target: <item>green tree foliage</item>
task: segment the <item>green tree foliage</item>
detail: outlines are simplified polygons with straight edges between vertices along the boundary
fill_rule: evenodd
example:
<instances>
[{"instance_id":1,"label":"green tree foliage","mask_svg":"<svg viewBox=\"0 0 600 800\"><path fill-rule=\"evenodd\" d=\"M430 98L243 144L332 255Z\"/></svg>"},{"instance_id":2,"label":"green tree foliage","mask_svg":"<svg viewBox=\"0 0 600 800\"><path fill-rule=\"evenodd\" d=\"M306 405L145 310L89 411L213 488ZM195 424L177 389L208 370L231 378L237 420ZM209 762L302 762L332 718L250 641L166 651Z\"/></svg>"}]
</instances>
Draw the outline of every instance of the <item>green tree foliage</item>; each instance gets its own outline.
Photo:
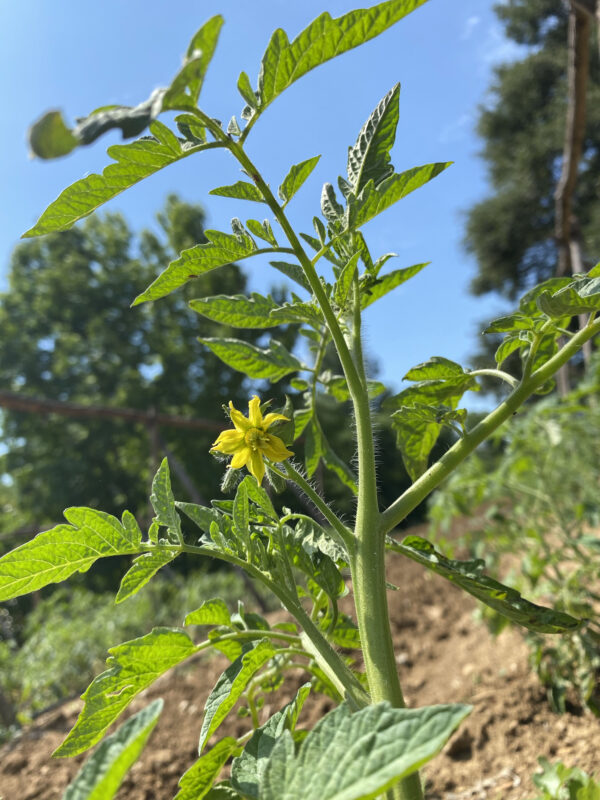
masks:
<instances>
[{"instance_id":1,"label":"green tree foliage","mask_svg":"<svg viewBox=\"0 0 600 800\"><path fill-rule=\"evenodd\" d=\"M484 141L482 154L488 166L492 194L469 209L465 244L477 261L478 269L470 289L477 295L495 291L512 300L522 291L556 274L557 248L554 239L554 193L560 172L566 116L567 36L568 10L562 0L506 0L495 7L508 39L528 48L525 58L496 67L489 103L481 109L477 131ZM584 151L573 207L580 228L584 259L589 267L596 263L600 242L600 206L597 189L597 177L600 164L600 73L597 47L592 44Z\"/></svg>"},{"instance_id":2,"label":"green tree foliage","mask_svg":"<svg viewBox=\"0 0 600 800\"><path fill-rule=\"evenodd\" d=\"M223 422L220 405L230 399L242 405L248 400L245 376L223 365L198 342L198 337L241 335L228 326L205 319L190 309L187 302L193 297L219 293L234 294L244 290L247 281L236 264L202 275L163 303L130 310L129 304L181 250L204 241L204 212L171 196L158 217L162 232L134 234L118 213L88 219L81 227L18 245L12 257L9 292L0 298L0 378L3 388L28 396L91 405L118 406ZM109 418L72 418L4 409L2 427L6 452L2 457L2 471L10 475L14 483L10 490L13 515L5 525L42 525L56 522L65 506L84 504L117 512L125 503L146 517L149 480L153 471L149 439L144 424ZM169 449L182 462L202 496L213 496L221 476L197 454L205 453L216 436L216 430L193 430L163 426L159 432ZM255 342L260 332L249 331L245 338Z\"/></svg>"}]
</instances>

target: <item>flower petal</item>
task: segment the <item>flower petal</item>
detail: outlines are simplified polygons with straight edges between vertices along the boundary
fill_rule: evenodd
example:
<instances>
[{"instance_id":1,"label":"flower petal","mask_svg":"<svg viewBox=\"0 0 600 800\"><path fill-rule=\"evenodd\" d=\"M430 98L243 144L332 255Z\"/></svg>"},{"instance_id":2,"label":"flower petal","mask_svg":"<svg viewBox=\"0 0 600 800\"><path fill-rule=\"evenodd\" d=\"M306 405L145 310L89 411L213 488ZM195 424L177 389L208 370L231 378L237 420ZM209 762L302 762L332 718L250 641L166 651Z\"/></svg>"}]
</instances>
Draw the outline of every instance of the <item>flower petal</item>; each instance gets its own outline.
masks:
<instances>
[{"instance_id":1,"label":"flower petal","mask_svg":"<svg viewBox=\"0 0 600 800\"><path fill-rule=\"evenodd\" d=\"M258 451L250 451L250 463L247 465L250 472L256 479L260 487L265 472L265 468L262 453Z\"/></svg>"},{"instance_id":2,"label":"flower petal","mask_svg":"<svg viewBox=\"0 0 600 800\"><path fill-rule=\"evenodd\" d=\"M227 454L231 454L237 452L241 447L245 446L244 433L236 430L227 430L220 433L217 439L213 444L211 449Z\"/></svg>"},{"instance_id":3,"label":"flower petal","mask_svg":"<svg viewBox=\"0 0 600 800\"><path fill-rule=\"evenodd\" d=\"M262 452L271 460L277 462L281 462L294 455L293 452L288 450L282 440L276 436L271 434L267 434L262 437L261 448Z\"/></svg>"},{"instance_id":4,"label":"flower petal","mask_svg":"<svg viewBox=\"0 0 600 800\"><path fill-rule=\"evenodd\" d=\"M288 418L281 414L275 413L268 413L263 419L262 424L263 430L267 430L273 422L280 420L290 422L289 418Z\"/></svg>"},{"instance_id":5,"label":"flower petal","mask_svg":"<svg viewBox=\"0 0 600 800\"><path fill-rule=\"evenodd\" d=\"M229 414L230 418L236 429L240 432L245 432L251 427L252 427L248 419L239 411L234 407L231 400L229 403Z\"/></svg>"},{"instance_id":6,"label":"flower petal","mask_svg":"<svg viewBox=\"0 0 600 800\"><path fill-rule=\"evenodd\" d=\"M255 395L249 402L249 426L257 428L261 428L263 425L263 419L262 414L260 410L260 398Z\"/></svg>"},{"instance_id":7,"label":"flower petal","mask_svg":"<svg viewBox=\"0 0 600 800\"><path fill-rule=\"evenodd\" d=\"M242 449L237 451L233 457L230 463L230 467L235 469L239 469L247 465L250 461L253 455L252 451L247 446Z\"/></svg>"}]
</instances>

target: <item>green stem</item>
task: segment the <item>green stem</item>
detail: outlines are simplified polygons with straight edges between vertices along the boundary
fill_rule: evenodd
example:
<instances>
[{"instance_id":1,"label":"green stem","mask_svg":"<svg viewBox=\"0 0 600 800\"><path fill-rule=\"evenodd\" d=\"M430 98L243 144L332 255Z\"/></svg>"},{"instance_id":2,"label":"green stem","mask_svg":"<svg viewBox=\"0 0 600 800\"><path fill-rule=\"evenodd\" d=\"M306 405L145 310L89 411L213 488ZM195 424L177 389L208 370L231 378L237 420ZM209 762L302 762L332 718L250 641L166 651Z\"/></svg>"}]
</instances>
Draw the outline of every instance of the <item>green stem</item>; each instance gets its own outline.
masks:
<instances>
[{"instance_id":1,"label":"green stem","mask_svg":"<svg viewBox=\"0 0 600 800\"><path fill-rule=\"evenodd\" d=\"M269 468L281 477L293 481L313 503L329 523L338 535L340 540L349 552L354 551L354 539L352 533L342 522L304 477L287 460L284 464L284 471L280 470L271 463Z\"/></svg>"},{"instance_id":2,"label":"green stem","mask_svg":"<svg viewBox=\"0 0 600 800\"><path fill-rule=\"evenodd\" d=\"M431 493L477 446L491 435L498 427L512 416L517 410L535 391L552 377L581 347L587 341L600 332L600 320L596 320L577 333L553 357L531 374L525 375L519 384L503 402L453 446L400 496L381 516L381 537L395 527Z\"/></svg>"},{"instance_id":3,"label":"green stem","mask_svg":"<svg viewBox=\"0 0 600 800\"><path fill-rule=\"evenodd\" d=\"M475 370L471 370L468 374L472 376L484 376L495 377L505 381L513 388L514 388L518 385L519 381L508 373L498 369L477 369Z\"/></svg>"}]
</instances>

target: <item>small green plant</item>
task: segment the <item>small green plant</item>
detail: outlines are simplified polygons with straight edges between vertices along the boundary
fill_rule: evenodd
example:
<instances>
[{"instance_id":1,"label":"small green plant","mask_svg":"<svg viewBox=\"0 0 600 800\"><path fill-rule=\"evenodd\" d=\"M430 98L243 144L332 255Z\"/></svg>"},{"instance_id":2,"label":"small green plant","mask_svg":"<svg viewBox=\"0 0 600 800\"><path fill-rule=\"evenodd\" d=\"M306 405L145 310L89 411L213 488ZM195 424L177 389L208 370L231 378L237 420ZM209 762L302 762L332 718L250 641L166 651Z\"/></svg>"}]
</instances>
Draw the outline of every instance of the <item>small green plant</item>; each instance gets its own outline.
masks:
<instances>
[{"instance_id":1,"label":"small green plant","mask_svg":"<svg viewBox=\"0 0 600 800\"><path fill-rule=\"evenodd\" d=\"M424 0L390 0L334 18L324 12L292 41L276 29L263 56L256 90L243 71L237 85L245 103L240 122L233 116L225 128L197 103L223 21L217 15L193 37L184 65L172 83L135 108L103 107L69 129L58 112L48 113L32 127L31 149L44 159L63 155L116 127L128 138L149 130L150 135L108 149L113 161L101 175L89 175L64 191L25 236L64 230L131 185L174 162L215 149L227 150L243 170L244 179L211 192L259 207L268 218L232 219L232 232L206 231L208 242L183 251L132 304L158 300L207 270L263 253L299 288L283 305L267 295L201 297L191 303L198 313L234 326L266 330L282 323L298 326L310 347L303 361L274 339L263 349L236 339L204 339L204 344L220 359L258 381L288 377L297 394L279 402L250 400L248 417L230 407L233 430L217 439L213 449L231 462L225 471L224 489L236 493L207 507L174 501L166 460L155 475L151 497L156 517L146 533L127 510L121 520L91 508L69 508L65 521L0 559L0 600L19 596L86 570L99 558L128 554L135 558L120 587L116 602L124 602L182 553L219 559L242 568L280 600L293 621L272 625L260 615L231 611L221 600L208 598L185 618L185 625L210 626L208 636L198 644L182 628L162 627L111 649L106 670L86 689L81 716L55 755L71 757L93 747L138 693L169 669L205 650L220 649L231 661L208 697L199 736L200 757L181 778L178 800L204 797L351 800L384 795L402 800L423 798L418 769L436 754L470 710L460 703L407 710L399 680L388 616L384 555L387 549L437 572L507 617L532 630L558 634L579 627L576 617L528 602L518 592L485 576L481 563L449 561L422 537L392 538L392 530L533 394L548 390L555 372L600 330L600 266L583 275L551 280L527 293L515 314L493 323L489 330L506 334L492 370L472 371L439 356L408 371L411 386L385 401L412 484L385 509L379 507L371 401L384 388L367 376L361 334L362 311L421 271L425 263L387 271L390 252L373 259L362 230L370 220L445 170L449 163L428 164L397 173L389 160L399 116L398 84L380 101L348 151L347 175L324 187L313 233L296 233L285 209L316 166L318 155L292 166L275 194L244 146L257 121L280 94L310 70L380 34L422 4ZM349 405L354 418L358 472L334 453L316 410L319 391ZM483 371L507 383L511 393L472 430L459 403L466 390L476 390ZM260 724L261 696L278 684L285 670L303 665L308 681L290 704ZM310 482L321 462L357 500L354 520L344 521ZM326 692L338 705L308 733L299 727L300 710L310 689ZM263 487L263 471L275 493L290 483L313 503L325 524L276 503ZM242 738L213 738L239 700L248 710L249 730ZM455 443L430 467L429 454L444 425L455 433ZM342 570L350 569L356 619L339 611L339 598L348 591ZM509 352L521 353L521 373L513 377L499 368ZM339 374L323 369L323 359L330 344L338 355ZM589 312L589 322L575 334L566 332L571 317ZM162 112L176 112L177 133L157 118ZM305 453L303 466L291 454L303 434ZM197 535L184 534L180 514L196 524ZM364 671L343 652L361 650ZM233 758L229 779L219 780L222 767Z\"/></svg>"},{"instance_id":2,"label":"small green plant","mask_svg":"<svg viewBox=\"0 0 600 800\"><path fill-rule=\"evenodd\" d=\"M460 539L452 544L467 549L474 558L484 557L510 586L536 599L553 603L556 608L585 620L582 625L562 637L549 637L534 631L526 631L531 663L547 690L552 709L564 713L567 701L579 703L600 715L600 586L598 580L600 564L600 541L596 533L600 520L597 467L600 462L600 410L593 400L598 392L597 363L590 368L589 383L564 399L551 398L540 401L507 428L496 432L500 449L494 460L485 462L477 456L454 473L450 481L435 496L428 512L436 530L441 533L454 519L472 512ZM492 633L499 633L509 621L488 607L482 614Z\"/></svg>"},{"instance_id":3,"label":"small green plant","mask_svg":"<svg viewBox=\"0 0 600 800\"><path fill-rule=\"evenodd\" d=\"M537 787L544 792L539 796L534 800L600 800L600 784L594 778L578 768L568 768L560 762L552 765L543 757L538 760L543 771L533 776L533 780Z\"/></svg>"}]
</instances>

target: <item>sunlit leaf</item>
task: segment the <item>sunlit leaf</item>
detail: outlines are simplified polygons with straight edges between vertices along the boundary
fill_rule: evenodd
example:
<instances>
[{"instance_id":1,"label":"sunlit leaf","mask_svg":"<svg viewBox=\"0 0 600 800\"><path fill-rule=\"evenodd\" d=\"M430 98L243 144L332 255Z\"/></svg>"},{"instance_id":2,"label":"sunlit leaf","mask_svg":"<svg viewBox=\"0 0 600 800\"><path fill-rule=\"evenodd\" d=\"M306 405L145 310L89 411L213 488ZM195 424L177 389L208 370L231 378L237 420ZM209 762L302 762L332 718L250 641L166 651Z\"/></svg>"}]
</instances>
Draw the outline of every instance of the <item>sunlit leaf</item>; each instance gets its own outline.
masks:
<instances>
[{"instance_id":1,"label":"sunlit leaf","mask_svg":"<svg viewBox=\"0 0 600 800\"><path fill-rule=\"evenodd\" d=\"M303 800L308 797L324 800L368 800L383 794L398 781L416 770L438 753L452 733L471 710L469 706L459 704L434 706L417 709L394 709L387 702L369 706L352 714L344 702L320 720L296 750L291 735L285 730L276 741L260 784L259 800Z\"/></svg>"},{"instance_id":2,"label":"sunlit leaf","mask_svg":"<svg viewBox=\"0 0 600 800\"><path fill-rule=\"evenodd\" d=\"M158 721L163 705L162 699L158 699L133 716L122 725L110 736L105 739L85 763L73 781L69 784L63 796L63 800L113 800L126 773L139 756Z\"/></svg>"},{"instance_id":3,"label":"sunlit leaf","mask_svg":"<svg viewBox=\"0 0 600 800\"><path fill-rule=\"evenodd\" d=\"M39 534L34 538L0 558L0 602L40 589L49 584L63 581L76 572L85 572L97 559L110 556L139 554L142 533L128 511L123 516L123 524L116 518L106 513L87 508L70 508L63 513L70 525L61 524L48 531Z\"/></svg>"},{"instance_id":4,"label":"sunlit leaf","mask_svg":"<svg viewBox=\"0 0 600 800\"><path fill-rule=\"evenodd\" d=\"M279 196L285 206L301 187L314 169L320 158L320 155L301 162L292 166L283 181L278 190Z\"/></svg>"},{"instance_id":5,"label":"sunlit leaf","mask_svg":"<svg viewBox=\"0 0 600 800\"><path fill-rule=\"evenodd\" d=\"M349 228L353 230L360 227L410 193L424 185L445 170L452 162L429 164L411 169L399 174L394 173L377 185L371 180L367 183L356 199L349 207Z\"/></svg>"},{"instance_id":6,"label":"sunlit leaf","mask_svg":"<svg viewBox=\"0 0 600 800\"><path fill-rule=\"evenodd\" d=\"M469 561L460 561L448 559L426 540L416 536L408 536L400 543L388 537L387 544L388 548L408 557L449 580L513 622L540 633L562 633L575 630L580 626L581 622L567 614L534 604L524 599L519 592L483 574L485 563L480 559Z\"/></svg>"},{"instance_id":7,"label":"sunlit leaf","mask_svg":"<svg viewBox=\"0 0 600 800\"><path fill-rule=\"evenodd\" d=\"M196 33L189 44L184 61L183 67L173 80L165 95L163 102L163 108L169 108L187 106L195 107L197 103L208 67L216 49L220 31L224 21L221 15L216 15L207 21Z\"/></svg>"},{"instance_id":8,"label":"sunlit leaf","mask_svg":"<svg viewBox=\"0 0 600 800\"><path fill-rule=\"evenodd\" d=\"M307 696L310 692L310 684L305 684L299 690L294 699L283 708L277 712L263 725L256 729L244 749L241 755L233 760L231 773L232 785L240 791L246 797L259 800L259 786L267 763L277 739L286 730L293 732L301 709Z\"/></svg>"},{"instance_id":9,"label":"sunlit leaf","mask_svg":"<svg viewBox=\"0 0 600 800\"><path fill-rule=\"evenodd\" d=\"M203 750L206 743L236 704L253 675L273 657L276 651L271 643L267 639L263 639L258 642L245 645L240 656L223 672L209 696L205 705L205 712L200 736L199 753Z\"/></svg>"},{"instance_id":10,"label":"sunlit leaf","mask_svg":"<svg viewBox=\"0 0 600 800\"><path fill-rule=\"evenodd\" d=\"M366 184L372 180L376 186L393 173L393 167L390 163L390 152L394 143L399 116L399 99L400 85L396 84L381 101L371 115L361 130L355 144L348 150L348 179L354 194L358 195Z\"/></svg>"},{"instance_id":11,"label":"sunlit leaf","mask_svg":"<svg viewBox=\"0 0 600 800\"><path fill-rule=\"evenodd\" d=\"M69 757L83 752L100 740L106 730L118 717L136 695L155 681L158 677L196 652L197 648L186 633L176 629L156 628L150 633L140 638L129 641L110 649L107 664L108 669L96 677L82 696L85 704L74 727L53 755L61 757Z\"/></svg>"},{"instance_id":12,"label":"sunlit leaf","mask_svg":"<svg viewBox=\"0 0 600 800\"><path fill-rule=\"evenodd\" d=\"M381 277L373 277L369 274L361 283L360 297L361 303L361 308L365 309L377 300L384 296L413 277L429 264L428 262L401 269L396 270Z\"/></svg>"},{"instance_id":13,"label":"sunlit leaf","mask_svg":"<svg viewBox=\"0 0 600 800\"><path fill-rule=\"evenodd\" d=\"M291 373L303 369L302 363L281 344L275 340L271 340L269 348L262 349L241 340L231 339L206 338L198 340L206 346L225 363L232 368L244 373L252 378L264 378L274 382Z\"/></svg>"},{"instance_id":14,"label":"sunlit leaf","mask_svg":"<svg viewBox=\"0 0 600 800\"><path fill-rule=\"evenodd\" d=\"M23 234L24 238L36 236L69 229L74 223L90 214L103 204L128 188L161 169L188 156L214 146L214 144L193 145L188 143L181 144L175 137L176 147L166 135L167 127L156 121L151 124L150 131L157 140L145 138L122 145L111 145L106 153L117 162L107 166L101 175L93 174L79 180L63 191L59 196L44 212L34 227Z\"/></svg>"},{"instance_id":15,"label":"sunlit leaf","mask_svg":"<svg viewBox=\"0 0 600 800\"><path fill-rule=\"evenodd\" d=\"M209 240L207 244L200 244L183 251L178 259L172 262L168 266L150 286L133 301L133 306L148 301L158 299L167 295L188 281L197 277L201 274L211 270L265 251L257 249L255 244L249 236L239 236L211 230L205 230L205 236Z\"/></svg>"},{"instance_id":16,"label":"sunlit leaf","mask_svg":"<svg viewBox=\"0 0 600 800\"><path fill-rule=\"evenodd\" d=\"M200 800L207 795L225 764L234 752L239 749L236 739L232 737L225 737L206 753L197 760L179 779L180 790L173 800Z\"/></svg>"},{"instance_id":17,"label":"sunlit leaf","mask_svg":"<svg viewBox=\"0 0 600 800\"><path fill-rule=\"evenodd\" d=\"M210 191L209 194L218 196L264 203L265 199L260 191L254 184L244 181L239 181L235 183L236 184L219 187Z\"/></svg>"},{"instance_id":18,"label":"sunlit leaf","mask_svg":"<svg viewBox=\"0 0 600 800\"><path fill-rule=\"evenodd\" d=\"M115 599L115 603L120 603L137 593L143 586L147 584L156 573L162 568L174 560L178 556L178 551L171 550L167 547L159 547L154 550L143 554L134 560L132 565L122 578L117 595Z\"/></svg>"},{"instance_id":19,"label":"sunlit leaf","mask_svg":"<svg viewBox=\"0 0 600 800\"><path fill-rule=\"evenodd\" d=\"M252 293L251 297L240 295L231 296L219 295L192 300L189 304L194 311L214 321L234 327L257 329L264 329L276 326L280 323L275 319L270 318L270 313L279 307L270 296L266 297L256 293Z\"/></svg>"},{"instance_id":20,"label":"sunlit leaf","mask_svg":"<svg viewBox=\"0 0 600 800\"><path fill-rule=\"evenodd\" d=\"M291 42L283 30L277 29L273 34L262 60L258 84L261 111L265 109L275 98L295 81L317 66L375 37L422 4L426 0L389 0L367 9L358 9L333 19L327 11L318 17Z\"/></svg>"}]
</instances>

